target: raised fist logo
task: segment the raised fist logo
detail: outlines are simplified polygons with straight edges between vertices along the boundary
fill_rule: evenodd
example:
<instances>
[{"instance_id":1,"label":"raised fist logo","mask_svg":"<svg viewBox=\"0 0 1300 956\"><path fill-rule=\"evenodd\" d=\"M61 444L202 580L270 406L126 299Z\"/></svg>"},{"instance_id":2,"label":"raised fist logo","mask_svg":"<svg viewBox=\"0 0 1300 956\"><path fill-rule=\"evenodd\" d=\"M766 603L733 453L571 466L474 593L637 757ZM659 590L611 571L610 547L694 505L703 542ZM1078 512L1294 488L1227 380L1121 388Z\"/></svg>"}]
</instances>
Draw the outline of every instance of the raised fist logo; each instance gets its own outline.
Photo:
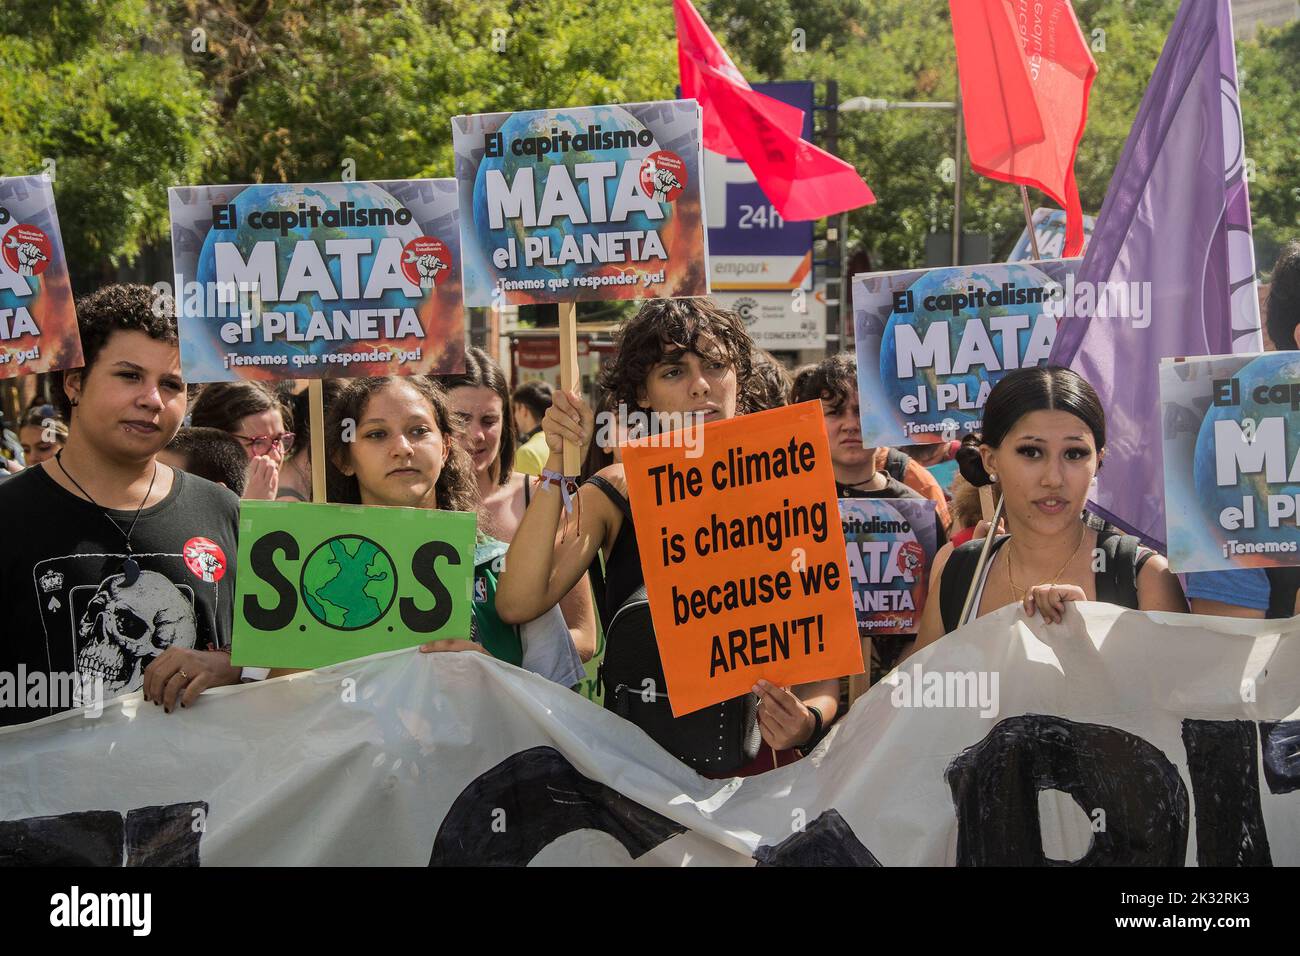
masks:
<instances>
[{"instance_id":1,"label":"raised fist logo","mask_svg":"<svg viewBox=\"0 0 1300 956\"><path fill-rule=\"evenodd\" d=\"M677 154L667 150L658 150L643 159L639 172L639 181L644 194L657 202L674 202L683 191L687 177L685 165Z\"/></svg>"},{"instance_id":2,"label":"raised fist logo","mask_svg":"<svg viewBox=\"0 0 1300 956\"><path fill-rule=\"evenodd\" d=\"M215 572L220 566L220 564L214 555L206 552L201 552L193 555L187 554L187 557L191 557L199 565L201 579L209 583L215 582Z\"/></svg>"},{"instance_id":3,"label":"raised fist logo","mask_svg":"<svg viewBox=\"0 0 1300 956\"><path fill-rule=\"evenodd\" d=\"M419 285L423 288L434 288L435 280L438 273L449 268L437 255L425 254L417 256L411 251L407 251L403 261L409 264L414 264L420 277Z\"/></svg>"},{"instance_id":4,"label":"raised fist logo","mask_svg":"<svg viewBox=\"0 0 1300 956\"><path fill-rule=\"evenodd\" d=\"M922 572L925 556L921 545L916 541L904 543L901 547L897 556L898 569L915 577Z\"/></svg>"},{"instance_id":5,"label":"raised fist logo","mask_svg":"<svg viewBox=\"0 0 1300 956\"><path fill-rule=\"evenodd\" d=\"M654 191L653 198L657 201L662 202L667 201L667 193L671 190L680 190L684 186L671 171L657 166L654 171Z\"/></svg>"},{"instance_id":6,"label":"raised fist logo","mask_svg":"<svg viewBox=\"0 0 1300 956\"><path fill-rule=\"evenodd\" d=\"M446 244L434 237L423 236L409 242L404 246L401 267L408 281L424 289L432 289L436 286L440 273L447 272L451 269L452 255Z\"/></svg>"},{"instance_id":7,"label":"raised fist logo","mask_svg":"<svg viewBox=\"0 0 1300 956\"><path fill-rule=\"evenodd\" d=\"M21 276L31 276L37 274L36 269L39 263L48 262L49 257L33 242L18 242L13 235L7 237L6 247L14 252L18 263L17 273Z\"/></svg>"}]
</instances>

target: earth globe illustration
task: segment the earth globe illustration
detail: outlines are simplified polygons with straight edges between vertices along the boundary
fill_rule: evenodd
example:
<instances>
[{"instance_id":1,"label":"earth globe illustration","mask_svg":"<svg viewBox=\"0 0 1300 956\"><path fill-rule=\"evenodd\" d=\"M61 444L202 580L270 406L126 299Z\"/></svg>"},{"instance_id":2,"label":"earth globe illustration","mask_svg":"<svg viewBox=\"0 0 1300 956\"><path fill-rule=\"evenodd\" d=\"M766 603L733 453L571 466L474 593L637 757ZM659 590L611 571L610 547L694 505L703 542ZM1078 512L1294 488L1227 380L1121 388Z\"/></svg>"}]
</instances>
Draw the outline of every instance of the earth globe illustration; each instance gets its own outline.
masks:
<instances>
[{"instance_id":1,"label":"earth globe illustration","mask_svg":"<svg viewBox=\"0 0 1300 956\"><path fill-rule=\"evenodd\" d=\"M882 378L892 409L907 395L914 395L918 385L924 385L931 399L927 411L908 414L908 419L931 426L953 421L958 432L975 427L982 419L982 408L936 408L937 387L942 384L964 384L967 403L974 403L984 382L991 388L1012 369L993 370L977 364L963 374L940 375L935 368L916 368L913 378L902 380L897 375L897 335L899 327L909 325L923 342L933 323L946 322L948 326L949 355L955 362L967 321L979 321L981 316L1023 315L1029 317L1028 325L1017 333L1016 354L1023 357L1030 338L1034 319L1045 310L1041 302L979 309L970 305L954 316L950 309L939 311L925 310L922 304L927 297L968 292L972 288L997 291L1005 280L1021 288L1043 287L1052 280L1036 267L1007 263L999 267L998 279L976 270L937 270L926 273L908 289L913 294L914 310L909 313L892 312L882 335L879 361ZM991 332L988 336L1001 365L1004 344L1001 333Z\"/></svg>"},{"instance_id":2,"label":"earth globe illustration","mask_svg":"<svg viewBox=\"0 0 1300 956\"><path fill-rule=\"evenodd\" d=\"M296 212L300 203L323 211L339 209L343 202L351 202L357 210L372 208L402 209L401 202L373 183L347 182L330 184L328 192L317 186L297 184L270 184L247 187L233 201L237 217L237 229L210 229L198 257L195 277L205 291L222 278L216 272L216 244L233 243L246 263L258 242L275 242L279 284L283 287L296 245L305 241L317 243L336 292L344 294L340 256L326 256L324 243L329 239L364 238L371 240L371 252L358 256L359 292L363 294L382 238L395 236L403 246L422 235L420 226L414 219L407 225L354 226L346 228L303 225L287 230L249 228L248 219L251 212ZM304 292L291 301L269 301L269 292L260 289L262 311L292 312L297 333L306 333L313 311L322 311L329 320L334 310L416 307L421 295L410 298L398 289L389 289L377 300L343 298L325 301L314 291ZM255 316L251 342L242 351L265 355L326 354L338 348L340 344L321 337L309 342L291 342L280 336L270 343L264 342ZM217 314L207 315L208 304L205 299L203 327L211 337L213 355L220 355L231 348L219 338L222 325L241 320L232 307L223 306Z\"/></svg>"},{"instance_id":3,"label":"earth globe illustration","mask_svg":"<svg viewBox=\"0 0 1300 956\"><path fill-rule=\"evenodd\" d=\"M1300 381L1300 358L1293 353L1270 353L1252 360L1234 376L1239 382L1241 403L1237 406L1210 406L1200 427L1194 452L1193 475L1197 495L1202 504L1204 522L1215 531L1221 543L1229 539L1250 543L1293 542L1300 546L1300 531L1294 517L1283 519L1277 528L1269 528L1266 501L1268 495L1300 495L1300 483L1292 481L1268 485L1265 473L1239 474L1234 484L1223 486L1217 484L1215 421L1229 420L1239 423L1251 418L1257 427L1267 418L1283 417L1284 452L1283 456L1285 472L1290 474L1300 443L1300 410L1293 410L1289 401L1258 403L1253 394L1258 387ZM1221 527L1219 516L1224 508L1241 508L1244 497L1257 496L1255 527L1229 531Z\"/></svg>"},{"instance_id":4,"label":"earth globe illustration","mask_svg":"<svg viewBox=\"0 0 1300 956\"><path fill-rule=\"evenodd\" d=\"M396 595L396 571L391 558L383 548L368 538L352 535L333 537L318 545L303 564L300 587L302 597L311 615L322 624L337 630L357 630L374 624L386 614Z\"/></svg>"},{"instance_id":5,"label":"earth globe illustration","mask_svg":"<svg viewBox=\"0 0 1300 956\"><path fill-rule=\"evenodd\" d=\"M612 215L618 184L626 163L635 161L632 152L625 148L590 151L569 150L540 156L515 156L509 144L516 139L548 137L566 129L572 136L586 133L588 120L603 132L626 130L641 132L647 128L630 113L616 106L584 109L578 116L562 110L514 114L500 128L505 156L482 158L474 188L475 231L484 261L490 262L493 250L506 247L508 239L514 238L518 264L508 270L511 279L546 280L622 270L622 263L601 268L600 263L569 262L562 265L548 266L539 261L527 266L524 257L524 238L547 237L551 256L559 256L565 235L574 236L581 252L585 236L596 236L609 231L658 231L666 250L671 253L675 224L673 203L665 202L659 204L665 215L658 221L637 210L621 222L572 223L568 217L556 217L548 225L526 228L521 219L507 219L501 229L490 229L486 193L486 177L489 170L499 170L508 185L513 183L520 168L534 166L534 186L538 204L544 194L549 170L557 164L565 166L586 211L591 212L590 181L578 178L574 168L583 163L615 162L617 172L603 180L606 215ZM646 155L661 147L655 143L637 150Z\"/></svg>"}]
</instances>

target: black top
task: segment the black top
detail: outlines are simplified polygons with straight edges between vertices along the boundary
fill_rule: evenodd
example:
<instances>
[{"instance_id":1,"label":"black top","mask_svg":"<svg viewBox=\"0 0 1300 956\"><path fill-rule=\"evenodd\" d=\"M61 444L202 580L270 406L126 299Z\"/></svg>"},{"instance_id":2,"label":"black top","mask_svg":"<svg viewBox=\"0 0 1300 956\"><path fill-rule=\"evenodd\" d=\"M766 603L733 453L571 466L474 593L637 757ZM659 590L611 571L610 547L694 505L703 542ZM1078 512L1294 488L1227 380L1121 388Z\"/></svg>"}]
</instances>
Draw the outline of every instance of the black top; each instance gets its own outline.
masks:
<instances>
[{"instance_id":1,"label":"black top","mask_svg":"<svg viewBox=\"0 0 1300 956\"><path fill-rule=\"evenodd\" d=\"M1109 603L1136 610L1140 609L1137 582L1142 567L1156 552L1142 545L1137 537L1104 530L1098 534L1095 547L1103 553L1094 573L1095 600L1100 603ZM945 634L957 629L966 596L974 577L985 539L973 539L951 551L940 582L940 602ZM988 557L989 566L998 549L1010 539L1011 535L1003 534L994 539ZM977 607L972 610L972 620L979 614Z\"/></svg>"},{"instance_id":2,"label":"black top","mask_svg":"<svg viewBox=\"0 0 1300 956\"><path fill-rule=\"evenodd\" d=\"M1270 606L1265 616L1272 619L1286 619L1295 615L1295 606L1297 594L1300 590L1300 566L1269 568L1265 570L1270 583Z\"/></svg>"},{"instance_id":3,"label":"black top","mask_svg":"<svg viewBox=\"0 0 1300 956\"><path fill-rule=\"evenodd\" d=\"M644 584L644 580L633 522L630 503L610 482L597 474L587 480L602 491L619 509L623 515L622 525L604 565L605 593L596 595L602 610L602 621L611 620L614 613L634 592Z\"/></svg>"},{"instance_id":4,"label":"black top","mask_svg":"<svg viewBox=\"0 0 1300 956\"><path fill-rule=\"evenodd\" d=\"M176 470L172 488L164 500L140 513L130 544L141 574L129 587L122 567L127 556L125 535L136 512L104 510L62 488L39 466L27 470L0 486L0 512L5 528L0 552L0 678L12 674L19 697L13 701L0 687L0 725L22 724L72 707L65 694L36 694L18 675L46 674L46 684L103 678L104 700L142 688L143 669L169 646L190 648L229 647L232 628L239 501L231 491L201 478ZM105 512L123 529L115 532Z\"/></svg>"}]
</instances>

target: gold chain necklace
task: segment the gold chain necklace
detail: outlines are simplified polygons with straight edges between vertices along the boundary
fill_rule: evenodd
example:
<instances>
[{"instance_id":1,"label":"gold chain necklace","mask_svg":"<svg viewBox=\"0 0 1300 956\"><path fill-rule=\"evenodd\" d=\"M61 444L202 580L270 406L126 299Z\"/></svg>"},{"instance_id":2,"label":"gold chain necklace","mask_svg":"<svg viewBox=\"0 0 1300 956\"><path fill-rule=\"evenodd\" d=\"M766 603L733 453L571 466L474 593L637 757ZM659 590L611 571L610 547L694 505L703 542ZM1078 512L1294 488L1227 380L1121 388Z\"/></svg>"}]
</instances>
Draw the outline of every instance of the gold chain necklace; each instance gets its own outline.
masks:
<instances>
[{"instance_id":1,"label":"gold chain necklace","mask_svg":"<svg viewBox=\"0 0 1300 956\"><path fill-rule=\"evenodd\" d=\"M1056 581L1078 554L1087 535L1087 529L1086 525L1081 528L1081 533L1078 543L1068 559L1052 577L1046 580L1037 583L1044 584L1050 581L1053 585ZM1022 596L1027 593L1029 589L1018 588L1012 577L1011 570L1012 557L1011 552L1014 541L1008 541L1008 549L1006 565L1008 581L1014 597L1018 595Z\"/></svg>"}]
</instances>

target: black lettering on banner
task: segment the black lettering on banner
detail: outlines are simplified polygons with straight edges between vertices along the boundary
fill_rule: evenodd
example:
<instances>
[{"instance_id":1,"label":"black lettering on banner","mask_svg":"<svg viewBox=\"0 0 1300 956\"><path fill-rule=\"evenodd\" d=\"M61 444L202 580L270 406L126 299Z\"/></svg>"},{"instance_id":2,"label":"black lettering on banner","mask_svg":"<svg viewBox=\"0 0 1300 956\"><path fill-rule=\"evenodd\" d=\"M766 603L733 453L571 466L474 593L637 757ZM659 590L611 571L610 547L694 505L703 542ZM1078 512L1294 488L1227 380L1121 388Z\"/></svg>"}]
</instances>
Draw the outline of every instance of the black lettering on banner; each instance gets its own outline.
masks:
<instances>
[{"instance_id":1,"label":"black lettering on banner","mask_svg":"<svg viewBox=\"0 0 1300 956\"><path fill-rule=\"evenodd\" d=\"M955 757L946 772L958 821L957 865L962 866L1100 866L1104 865L1181 866L1185 864L1190 799L1176 768L1158 748L1137 736L1112 727L1075 722L1059 717L1028 714L1001 720L984 739ZM1106 830L1093 833L1088 851L1078 861L1051 860L1043 853L1037 794L1044 789L1057 789L1071 795L1087 815L1098 807L1106 812Z\"/></svg>"},{"instance_id":2,"label":"black lettering on banner","mask_svg":"<svg viewBox=\"0 0 1300 956\"><path fill-rule=\"evenodd\" d=\"M763 845L758 847L753 856L760 866L779 866L802 867L806 866L881 867L880 862L856 836L850 826L835 809L829 809L820 815L800 832L795 833L775 846Z\"/></svg>"},{"instance_id":3,"label":"black lettering on banner","mask_svg":"<svg viewBox=\"0 0 1300 956\"><path fill-rule=\"evenodd\" d=\"M202 828L195 828L196 811L206 818L209 805L201 800L176 804L144 807L129 811L125 817L118 811L93 810L0 822L0 866L82 866L115 867L128 866L199 866Z\"/></svg>"},{"instance_id":4,"label":"black lettering on banner","mask_svg":"<svg viewBox=\"0 0 1300 956\"><path fill-rule=\"evenodd\" d=\"M1255 723L1244 720L1219 721L1183 719L1182 735L1195 805L1198 866L1272 866L1271 854L1261 808L1257 760L1258 752Z\"/></svg>"},{"instance_id":5,"label":"black lettering on banner","mask_svg":"<svg viewBox=\"0 0 1300 956\"><path fill-rule=\"evenodd\" d=\"M1260 722L1259 727L1263 756L1264 777L1271 793L1280 795L1294 792L1300 788L1300 721L1284 721L1280 722Z\"/></svg>"},{"instance_id":6,"label":"black lettering on banner","mask_svg":"<svg viewBox=\"0 0 1300 956\"><path fill-rule=\"evenodd\" d=\"M82 866L121 867L124 860L124 819L117 811L85 811L0 822L0 866Z\"/></svg>"},{"instance_id":7,"label":"black lettering on banner","mask_svg":"<svg viewBox=\"0 0 1300 956\"><path fill-rule=\"evenodd\" d=\"M399 611L403 624L409 629L418 633L428 633L438 630L449 620L453 607L450 593L439 577L434 563L440 557L445 558L449 564L460 564L460 555L450 543L442 541L430 541L419 547L412 558L412 573L416 580L429 590L435 601L429 610L421 610L412 598L402 597L399 602Z\"/></svg>"},{"instance_id":8,"label":"black lettering on banner","mask_svg":"<svg viewBox=\"0 0 1300 956\"><path fill-rule=\"evenodd\" d=\"M132 810L127 814L125 829L127 866L177 866L196 867L200 865L199 849L204 827L195 825L198 818L206 821L209 805L205 802L190 802L177 804L152 806Z\"/></svg>"},{"instance_id":9,"label":"black lettering on banner","mask_svg":"<svg viewBox=\"0 0 1300 956\"><path fill-rule=\"evenodd\" d=\"M514 754L471 782L452 803L436 835L429 866L525 866L548 845L569 833L585 829L598 830L615 838L635 860L688 828L658 814L578 772L563 755L551 747L539 746ZM503 810L504 828L493 829L493 812Z\"/></svg>"},{"instance_id":10,"label":"black lettering on banner","mask_svg":"<svg viewBox=\"0 0 1300 956\"><path fill-rule=\"evenodd\" d=\"M294 584L277 567L274 559L277 552L283 551L288 560L297 561L299 557L298 543L292 535L285 531L275 531L261 537L253 545L248 555L252 573L272 587L277 592L278 602L273 608L263 608L254 594L244 595L244 616L250 626L263 631L278 631L290 625L297 611L297 595Z\"/></svg>"}]
</instances>

